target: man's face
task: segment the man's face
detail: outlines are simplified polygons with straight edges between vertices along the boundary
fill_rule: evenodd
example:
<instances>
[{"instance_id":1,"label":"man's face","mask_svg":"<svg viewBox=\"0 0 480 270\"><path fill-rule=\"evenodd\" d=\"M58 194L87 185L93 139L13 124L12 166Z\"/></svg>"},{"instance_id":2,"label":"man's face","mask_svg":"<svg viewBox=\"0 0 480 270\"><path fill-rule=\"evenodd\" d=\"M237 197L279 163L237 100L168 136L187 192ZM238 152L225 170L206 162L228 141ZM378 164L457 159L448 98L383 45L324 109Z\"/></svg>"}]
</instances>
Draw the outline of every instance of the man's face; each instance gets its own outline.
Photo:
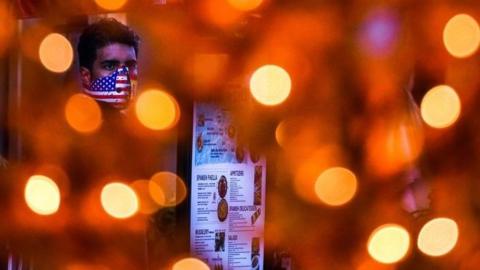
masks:
<instances>
[{"instance_id":1,"label":"man's face","mask_svg":"<svg viewBox=\"0 0 480 270\"><path fill-rule=\"evenodd\" d=\"M81 67L80 71L83 84L88 86L96 79L110 75L115 72L119 68L124 67L128 67L130 74L137 74L137 59L134 47L119 43L113 43L108 45L101 48L97 49L96 54L96 58L92 66L92 69L90 70L84 67Z\"/></svg>"},{"instance_id":2,"label":"man's face","mask_svg":"<svg viewBox=\"0 0 480 270\"><path fill-rule=\"evenodd\" d=\"M137 66L137 60L134 48L130 46L123 44L118 43L114 43L98 49L97 50L97 57L94 62L92 68L92 74L91 80L93 80L110 75L119 68L124 67L124 66L128 67L130 72L136 72Z\"/></svg>"}]
</instances>

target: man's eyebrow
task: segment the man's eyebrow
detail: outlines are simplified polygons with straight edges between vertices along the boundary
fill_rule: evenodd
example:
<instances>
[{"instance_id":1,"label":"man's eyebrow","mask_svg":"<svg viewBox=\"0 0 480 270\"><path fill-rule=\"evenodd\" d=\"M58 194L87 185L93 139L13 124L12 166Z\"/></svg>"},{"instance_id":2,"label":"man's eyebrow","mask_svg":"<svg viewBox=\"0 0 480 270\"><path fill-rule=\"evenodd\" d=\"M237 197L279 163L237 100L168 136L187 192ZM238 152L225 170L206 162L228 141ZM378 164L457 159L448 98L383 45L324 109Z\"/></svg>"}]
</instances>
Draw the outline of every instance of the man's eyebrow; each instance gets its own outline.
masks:
<instances>
[{"instance_id":1,"label":"man's eyebrow","mask_svg":"<svg viewBox=\"0 0 480 270\"><path fill-rule=\"evenodd\" d=\"M112 59L109 59L101 61L101 63L99 64L103 65L108 64L115 65L119 64L119 61L117 60Z\"/></svg>"},{"instance_id":2,"label":"man's eyebrow","mask_svg":"<svg viewBox=\"0 0 480 270\"><path fill-rule=\"evenodd\" d=\"M126 63L128 65L132 64L136 64L138 62L134 59L130 60L127 60Z\"/></svg>"}]
</instances>

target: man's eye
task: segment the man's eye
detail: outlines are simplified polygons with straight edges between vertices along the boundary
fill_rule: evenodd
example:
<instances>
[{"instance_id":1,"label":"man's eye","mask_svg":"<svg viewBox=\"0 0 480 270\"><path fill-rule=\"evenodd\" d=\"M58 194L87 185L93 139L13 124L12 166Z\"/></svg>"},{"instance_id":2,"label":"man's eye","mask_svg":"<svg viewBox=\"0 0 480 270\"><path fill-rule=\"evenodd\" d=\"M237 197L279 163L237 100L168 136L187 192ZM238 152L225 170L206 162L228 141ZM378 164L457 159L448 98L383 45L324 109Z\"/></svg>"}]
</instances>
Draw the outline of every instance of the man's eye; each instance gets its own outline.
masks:
<instances>
[{"instance_id":1,"label":"man's eye","mask_svg":"<svg viewBox=\"0 0 480 270\"><path fill-rule=\"evenodd\" d=\"M103 67L103 69L108 70L110 71L115 69L115 65L113 64L104 64Z\"/></svg>"}]
</instances>

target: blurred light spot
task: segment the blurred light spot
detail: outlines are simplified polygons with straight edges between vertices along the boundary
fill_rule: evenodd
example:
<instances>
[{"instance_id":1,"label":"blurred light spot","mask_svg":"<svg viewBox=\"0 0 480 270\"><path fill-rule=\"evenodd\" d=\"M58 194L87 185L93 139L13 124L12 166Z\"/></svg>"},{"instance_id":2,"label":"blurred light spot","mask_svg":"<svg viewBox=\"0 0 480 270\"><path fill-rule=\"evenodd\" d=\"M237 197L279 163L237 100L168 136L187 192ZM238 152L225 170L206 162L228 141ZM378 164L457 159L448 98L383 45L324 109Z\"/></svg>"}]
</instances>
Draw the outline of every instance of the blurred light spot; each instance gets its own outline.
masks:
<instances>
[{"instance_id":1,"label":"blurred light spot","mask_svg":"<svg viewBox=\"0 0 480 270\"><path fill-rule=\"evenodd\" d=\"M331 123L329 118L323 117L317 117L310 115L303 115L288 118L279 123L275 132L276 139L280 146L291 154L298 153L311 153L315 151L317 147L318 147L332 141L332 138L336 138L338 130L336 126Z\"/></svg>"},{"instance_id":2,"label":"blurred light spot","mask_svg":"<svg viewBox=\"0 0 480 270\"><path fill-rule=\"evenodd\" d=\"M39 51L39 55L41 63L49 70L53 72L59 73L64 72L71 66L73 59L73 49L70 43L63 35L56 33L51 33L44 38L40 44Z\"/></svg>"},{"instance_id":3,"label":"blurred light spot","mask_svg":"<svg viewBox=\"0 0 480 270\"><path fill-rule=\"evenodd\" d=\"M419 233L417 244L418 248L424 253L431 256L441 256L446 254L452 250L455 246L457 242L459 233L458 231L458 227L455 221L448 218L437 218L430 221L423 226Z\"/></svg>"},{"instance_id":4,"label":"blurred light spot","mask_svg":"<svg viewBox=\"0 0 480 270\"><path fill-rule=\"evenodd\" d=\"M169 94L163 91L152 89L141 93L136 102L135 106L137 118L146 127L153 130L164 130L173 127L178 121L180 117L180 110L177 101Z\"/></svg>"},{"instance_id":5,"label":"blurred light spot","mask_svg":"<svg viewBox=\"0 0 480 270\"><path fill-rule=\"evenodd\" d=\"M389 264L394 263L399 261L406 256L409 249L410 243L410 237L408 232L402 227L398 225L394 224L387 224L377 228L371 235L368 241L368 252L372 258L376 260L381 263Z\"/></svg>"},{"instance_id":6,"label":"blurred light spot","mask_svg":"<svg viewBox=\"0 0 480 270\"><path fill-rule=\"evenodd\" d=\"M65 108L65 117L68 124L75 130L82 133L91 133L97 130L100 126L102 122L102 117L101 110L99 106L96 101L86 95L82 94L76 94L71 96L67 102Z\"/></svg>"},{"instance_id":7,"label":"blurred light spot","mask_svg":"<svg viewBox=\"0 0 480 270\"><path fill-rule=\"evenodd\" d=\"M241 11L250 11L256 9L262 2L262 0L228 0L229 3L235 8Z\"/></svg>"},{"instance_id":8,"label":"blurred light spot","mask_svg":"<svg viewBox=\"0 0 480 270\"><path fill-rule=\"evenodd\" d=\"M182 179L175 174L170 172L159 172L153 175L149 183L149 188L150 194L155 202L164 207L168 207L177 205L183 201L186 197L187 193L186 187Z\"/></svg>"},{"instance_id":9,"label":"blurred light spot","mask_svg":"<svg viewBox=\"0 0 480 270\"><path fill-rule=\"evenodd\" d=\"M449 86L445 85L439 85L429 90L425 95L422 100L421 105L421 114L424 121L430 126L436 128L445 128L451 126L458 118L460 114L461 108L461 102L457 94L454 89Z\"/></svg>"},{"instance_id":10,"label":"blurred light spot","mask_svg":"<svg viewBox=\"0 0 480 270\"><path fill-rule=\"evenodd\" d=\"M330 144L328 145L324 145L314 150L314 152L310 154L305 158L300 158L296 155L293 157L288 157L288 162L292 164L298 162L297 166L293 165L293 169L295 172L295 176L293 186L296 193L301 198L306 201L314 204L318 204L321 202L318 197L315 190L315 186L318 176L325 170L337 164L343 164L343 151L337 144Z\"/></svg>"},{"instance_id":11,"label":"blurred light spot","mask_svg":"<svg viewBox=\"0 0 480 270\"><path fill-rule=\"evenodd\" d=\"M149 187L149 181L147 180L137 180L130 185L135 191L139 200L139 211L144 214L151 214L158 210L161 206L154 200L150 194ZM163 199L159 199L163 201L165 201L163 193L159 194L155 195Z\"/></svg>"},{"instance_id":12,"label":"blurred light spot","mask_svg":"<svg viewBox=\"0 0 480 270\"><path fill-rule=\"evenodd\" d=\"M286 120L279 122L275 131L275 137L277 142L281 147L286 148L287 144L287 139L288 141L287 135L288 137L287 130L288 132L287 128L288 124Z\"/></svg>"},{"instance_id":13,"label":"blurred light spot","mask_svg":"<svg viewBox=\"0 0 480 270\"><path fill-rule=\"evenodd\" d=\"M107 10L117 10L121 8L126 4L127 0L95 0L96 4L102 8L106 9Z\"/></svg>"},{"instance_id":14,"label":"blurred light spot","mask_svg":"<svg viewBox=\"0 0 480 270\"><path fill-rule=\"evenodd\" d=\"M32 211L38 214L43 215L50 215L58 211L60 204L60 192L58 187L54 181L47 177L42 175L32 175L29 179L26 185L25 190L25 199L27 204Z\"/></svg>"},{"instance_id":15,"label":"blurred light spot","mask_svg":"<svg viewBox=\"0 0 480 270\"><path fill-rule=\"evenodd\" d=\"M101 202L104 209L108 214L116 218L122 219L130 217L134 215L138 210L138 200L136 195L133 189L126 185L122 183L109 183L102 189L101 196Z\"/></svg>"},{"instance_id":16,"label":"blurred light spot","mask_svg":"<svg viewBox=\"0 0 480 270\"><path fill-rule=\"evenodd\" d=\"M387 119L376 122L368 132L366 147L367 147L367 162L372 172L379 176L389 176L399 172L416 160L422 151L424 142L424 136L419 117L407 116L403 116L399 118Z\"/></svg>"},{"instance_id":17,"label":"blurred light spot","mask_svg":"<svg viewBox=\"0 0 480 270\"><path fill-rule=\"evenodd\" d=\"M332 206L339 206L344 204L348 202L352 199L356 192L357 188L357 180L355 174L349 170L341 167L334 167L326 170L318 177L315 183L315 191L320 200L325 203Z\"/></svg>"},{"instance_id":18,"label":"blurred light spot","mask_svg":"<svg viewBox=\"0 0 480 270\"><path fill-rule=\"evenodd\" d=\"M256 70L251 77L250 82L250 90L253 96L259 103L270 106L277 105L283 102L289 96L291 89L291 80L289 74L282 68L278 66L272 65L264 65Z\"/></svg>"},{"instance_id":19,"label":"blurred light spot","mask_svg":"<svg viewBox=\"0 0 480 270\"><path fill-rule=\"evenodd\" d=\"M332 161L338 157L343 156L343 152L337 144L337 141L340 136L340 131L338 123L331 116L323 115L314 115L309 113L307 114L298 114L292 117L288 117L279 123L275 131L275 137L278 143L284 150L282 153L286 159L289 159L288 163L292 166L297 167L302 165L304 158L309 158L321 149L335 148L334 153L330 152L327 156L323 155L320 159ZM323 167L313 175L313 183L323 170L334 165L343 164L343 162L339 161L330 163L325 167ZM312 189L315 199L318 200ZM332 157L328 155L335 154ZM297 170L295 167L291 169ZM335 155L339 153L341 155Z\"/></svg>"},{"instance_id":20,"label":"blurred light spot","mask_svg":"<svg viewBox=\"0 0 480 270\"><path fill-rule=\"evenodd\" d=\"M391 53L397 40L398 31L399 25L397 16L391 10L385 9L377 9L370 13L362 25L360 35L360 43L364 51L369 54L379 56Z\"/></svg>"},{"instance_id":21,"label":"blurred light spot","mask_svg":"<svg viewBox=\"0 0 480 270\"><path fill-rule=\"evenodd\" d=\"M198 259L192 258L186 258L180 260L173 265L172 270L209 270L210 268L202 261Z\"/></svg>"},{"instance_id":22,"label":"blurred light spot","mask_svg":"<svg viewBox=\"0 0 480 270\"><path fill-rule=\"evenodd\" d=\"M200 16L206 21L217 26L222 27L230 26L237 22L241 17L243 13L236 9L225 0L204 0L202 1L196 1L199 6Z\"/></svg>"},{"instance_id":23,"label":"blurred light spot","mask_svg":"<svg viewBox=\"0 0 480 270\"><path fill-rule=\"evenodd\" d=\"M464 58L470 56L475 53L479 46L480 42L480 28L476 20L472 17L466 14L458 14L450 19L445 26L443 33L443 41L446 48L449 53L455 57L460 58Z\"/></svg>"}]
</instances>

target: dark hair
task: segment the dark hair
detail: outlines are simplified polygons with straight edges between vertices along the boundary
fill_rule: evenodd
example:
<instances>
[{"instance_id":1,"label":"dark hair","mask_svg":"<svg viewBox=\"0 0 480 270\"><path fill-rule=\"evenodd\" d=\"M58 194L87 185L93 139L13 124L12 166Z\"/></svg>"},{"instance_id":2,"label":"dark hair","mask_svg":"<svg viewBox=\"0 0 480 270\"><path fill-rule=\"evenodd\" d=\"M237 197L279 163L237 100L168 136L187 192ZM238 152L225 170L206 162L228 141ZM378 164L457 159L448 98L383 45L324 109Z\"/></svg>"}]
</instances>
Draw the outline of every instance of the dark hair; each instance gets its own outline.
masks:
<instances>
[{"instance_id":1,"label":"dark hair","mask_svg":"<svg viewBox=\"0 0 480 270\"><path fill-rule=\"evenodd\" d=\"M139 37L132 29L112 18L105 19L102 19L90 25L84 30L79 39L78 48L77 46L80 67L84 67L91 70L94 62L97 56L96 53L98 49L113 43L121 43L133 47L137 56L138 56Z\"/></svg>"}]
</instances>

